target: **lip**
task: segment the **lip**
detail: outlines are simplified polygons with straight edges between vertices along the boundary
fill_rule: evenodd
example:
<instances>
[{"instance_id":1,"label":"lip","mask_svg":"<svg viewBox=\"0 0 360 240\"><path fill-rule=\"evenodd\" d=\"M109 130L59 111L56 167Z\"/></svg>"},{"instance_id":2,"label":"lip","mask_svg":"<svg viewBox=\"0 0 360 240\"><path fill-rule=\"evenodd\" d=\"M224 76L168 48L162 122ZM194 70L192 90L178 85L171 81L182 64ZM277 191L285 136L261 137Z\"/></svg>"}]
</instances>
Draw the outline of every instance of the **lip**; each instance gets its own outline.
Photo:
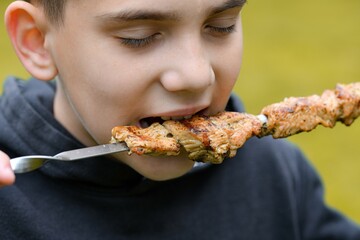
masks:
<instances>
[{"instance_id":1,"label":"lip","mask_svg":"<svg viewBox=\"0 0 360 240\"><path fill-rule=\"evenodd\" d=\"M130 125L134 125L142 128L147 127L145 123L145 126L143 120L150 126L151 122L161 122L165 121L160 118L162 117L171 118L182 117L186 117L196 115L208 115L209 113L209 105L199 105L197 106L193 106L184 108L180 108L175 110L160 112L152 113L144 115L138 119L138 120L131 123L130 124Z\"/></svg>"},{"instance_id":2,"label":"lip","mask_svg":"<svg viewBox=\"0 0 360 240\"><path fill-rule=\"evenodd\" d=\"M145 116L141 118L133 124L131 125L135 125L139 127L146 127L152 123L150 122L154 122L158 121L160 122L164 121L160 118L162 117L173 118L180 117L178 118L191 116L197 114L197 115L202 114L206 114L208 107L208 105L204 105L200 106L188 107L186 108L173 110L164 112L154 113ZM147 123L142 122L143 119Z\"/></svg>"}]
</instances>

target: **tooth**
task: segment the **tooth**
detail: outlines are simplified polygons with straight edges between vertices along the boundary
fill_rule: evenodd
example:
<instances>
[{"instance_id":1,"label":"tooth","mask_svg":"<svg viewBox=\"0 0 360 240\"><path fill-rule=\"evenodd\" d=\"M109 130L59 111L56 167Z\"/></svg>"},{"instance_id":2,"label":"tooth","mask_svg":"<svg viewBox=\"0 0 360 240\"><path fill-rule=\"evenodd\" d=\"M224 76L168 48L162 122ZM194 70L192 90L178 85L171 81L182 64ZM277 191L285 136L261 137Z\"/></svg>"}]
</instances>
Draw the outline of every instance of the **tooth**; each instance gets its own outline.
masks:
<instances>
[{"instance_id":1,"label":"tooth","mask_svg":"<svg viewBox=\"0 0 360 240\"><path fill-rule=\"evenodd\" d=\"M172 119L171 118L167 116L163 117L165 116L162 116L161 119L165 121Z\"/></svg>"}]
</instances>

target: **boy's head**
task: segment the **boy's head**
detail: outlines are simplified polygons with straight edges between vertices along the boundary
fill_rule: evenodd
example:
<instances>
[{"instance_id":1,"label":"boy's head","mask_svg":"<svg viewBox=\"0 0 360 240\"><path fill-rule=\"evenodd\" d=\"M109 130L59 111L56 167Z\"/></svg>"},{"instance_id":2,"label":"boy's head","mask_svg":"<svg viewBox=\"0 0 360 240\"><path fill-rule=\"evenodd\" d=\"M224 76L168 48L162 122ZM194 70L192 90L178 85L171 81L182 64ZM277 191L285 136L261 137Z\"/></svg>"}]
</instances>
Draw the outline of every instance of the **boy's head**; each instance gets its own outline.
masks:
<instances>
[{"instance_id":1,"label":"boy's head","mask_svg":"<svg viewBox=\"0 0 360 240\"><path fill-rule=\"evenodd\" d=\"M80 0L73 1L56 0L37 0L33 2L15 1L8 6L5 16L8 32L17 54L25 67L34 77L46 81L57 77L58 85L54 101L54 117L79 140L86 145L106 143L110 140L111 130L115 125L134 125L145 126L154 120L174 118L178 119L196 114L210 115L224 110L240 69L242 50L242 29L239 14L245 0ZM193 162L182 156L158 158L147 156L120 154L115 157L145 176L154 179L170 179L184 174L192 168Z\"/></svg>"}]
</instances>

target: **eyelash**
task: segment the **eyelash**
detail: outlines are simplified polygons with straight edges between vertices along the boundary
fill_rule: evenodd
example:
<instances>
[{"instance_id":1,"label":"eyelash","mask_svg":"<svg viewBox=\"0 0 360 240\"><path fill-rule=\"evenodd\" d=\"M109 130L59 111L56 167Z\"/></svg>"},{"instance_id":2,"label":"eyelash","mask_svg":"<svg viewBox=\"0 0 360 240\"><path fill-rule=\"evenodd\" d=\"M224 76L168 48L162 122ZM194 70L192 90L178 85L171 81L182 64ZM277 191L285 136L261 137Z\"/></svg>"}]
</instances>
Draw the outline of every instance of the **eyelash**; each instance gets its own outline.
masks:
<instances>
[{"instance_id":1,"label":"eyelash","mask_svg":"<svg viewBox=\"0 0 360 240\"><path fill-rule=\"evenodd\" d=\"M132 48L143 48L149 45L155 41L160 34L157 33L144 38L138 38L140 39L134 38L120 38L121 43L125 46ZM210 33L215 33L223 35L229 34L235 32L235 24L232 25L227 27L224 27L206 26Z\"/></svg>"},{"instance_id":2,"label":"eyelash","mask_svg":"<svg viewBox=\"0 0 360 240\"><path fill-rule=\"evenodd\" d=\"M211 32L217 33L220 34L227 34L235 32L236 28L235 24L232 25L227 27L219 27L211 26L207 26L207 29Z\"/></svg>"},{"instance_id":3,"label":"eyelash","mask_svg":"<svg viewBox=\"0 0 360 240\"><path fill-rule=\"evenodd\" d=\"M145 47L155 41L157 37L160 34L154 34L147 37L143 38L136 39L138 38L120 38L121 43L126 46L132 48L140 48Z\"/></svg>"}]
</instances>

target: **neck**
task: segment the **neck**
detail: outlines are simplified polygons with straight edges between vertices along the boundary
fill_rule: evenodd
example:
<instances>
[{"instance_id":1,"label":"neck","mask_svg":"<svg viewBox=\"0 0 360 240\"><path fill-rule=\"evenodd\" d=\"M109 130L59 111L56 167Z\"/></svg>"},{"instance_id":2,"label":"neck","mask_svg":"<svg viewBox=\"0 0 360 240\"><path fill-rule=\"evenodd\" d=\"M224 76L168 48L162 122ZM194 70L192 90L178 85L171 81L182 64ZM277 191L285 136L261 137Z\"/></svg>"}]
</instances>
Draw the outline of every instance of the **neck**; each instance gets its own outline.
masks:
<instances>
[{"instance_id":1,"label":"neck","mask_svg":"<svg viewBox=\"0 0 360 240\"><path fill-rule=\"evenodd\" d=\"M76 138L83 144L86 146L98 145L98 143L86 126L86 124L73 103L72 100L60 78L57 78L57 88L54 99L54 115L57 120Z\"/></svg>"}]
</instances>

